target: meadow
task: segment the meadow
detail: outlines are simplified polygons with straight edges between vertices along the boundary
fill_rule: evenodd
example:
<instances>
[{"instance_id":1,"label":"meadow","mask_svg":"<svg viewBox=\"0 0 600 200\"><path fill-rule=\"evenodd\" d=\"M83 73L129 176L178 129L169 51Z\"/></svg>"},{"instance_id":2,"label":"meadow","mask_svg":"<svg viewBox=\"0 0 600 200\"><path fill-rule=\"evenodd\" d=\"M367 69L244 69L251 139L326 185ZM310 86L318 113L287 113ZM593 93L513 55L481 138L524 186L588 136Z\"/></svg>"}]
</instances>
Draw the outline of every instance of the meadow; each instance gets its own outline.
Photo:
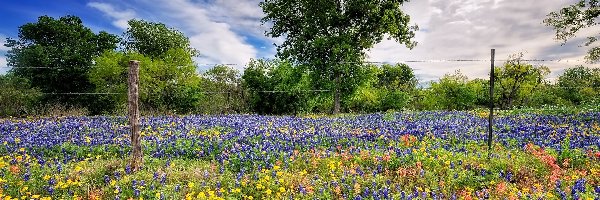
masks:
<instances>
[{"instance_id":1,"label":"meadow","mask_svg":"<svg viewBox=\"0 0 600 200\"><path fill-rule=\"evenodd\" d=\"M313 115L302 117L247 115L178 116L142 117L144 165L140 171L133 172L128 164L130 148L129 129L125 117L68 117L17 119L0 119L0 199L450 199L600 199L600 113L594 112L563 115L559 114L551 115L524 113L506 115L495 118L494 143L490 152L486 144L487 124L486 112L438 112L392 113L330 117Z\"/></svg>"}]
</instances>

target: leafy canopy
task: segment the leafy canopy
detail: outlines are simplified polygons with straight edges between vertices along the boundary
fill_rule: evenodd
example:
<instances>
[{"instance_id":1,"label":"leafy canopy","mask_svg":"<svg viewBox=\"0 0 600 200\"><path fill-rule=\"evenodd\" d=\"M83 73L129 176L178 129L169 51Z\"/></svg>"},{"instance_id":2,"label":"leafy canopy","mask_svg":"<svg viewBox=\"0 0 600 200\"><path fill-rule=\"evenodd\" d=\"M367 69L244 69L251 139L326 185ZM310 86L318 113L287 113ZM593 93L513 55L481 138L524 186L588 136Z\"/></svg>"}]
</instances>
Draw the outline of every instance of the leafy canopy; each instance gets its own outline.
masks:
<instances>
[{"instance_id":1,"label":"leafy canopy","mask_svg":"<svg viewBox=\"0 0 600 200\"><path fill-rule=\"evenodd\" d=\"M401 6L405 1L401 0L267 0L259 4L267 16L262 19L263 23L273 24L271 28L265 35L272 37L282 37L286 39L282 44L277 46L277 57L284 60L288 60L295 64L308 66L315 87L325 87L335 90L336 112L339 107L340 95L350 95L360 84L360 67L366 56L366 51L371 48L386 36L410 48L414 47L417 43L411 40L415 34L416 26L409 26L410 17L402 11Z\"/></svg>"},{"instance_id":2,"label":"leafy canopy","mask_svg":"<svg viewBox=\"0 0 600 200\"><path fill-rule=\"evenodd\" d=\"M556 39L561 40L564 42L576 36L576 33L583 29L593 27L599 25L600 9L600 0L580 0L579 2L563 8L557 12L552 12L547 15L549 17L544 20L544 23L548 26L552 26L556 31ZM593 46L588 52L586 59L591 63L600 62L600 46ZM585 46L589 46L599 40L600 35L588 37Z\"/></svg>"},{"instance_id":3,"label":"leafy canopy","mask_svg":"<svg viewBox=\"0 0 600 200\"><path fill-rule=\"evenodd\" d=\"M181 49L191 57L197 56L199 52L190 46L190 41L183 33L176 29L168 27L162 23L148 22L148 21L132 19L133 20L128 21L129 27L125 33L122 43L126 51L132 51L154 58L164 55L166 52L172 49Z\"/></svg>"},{"instance_id":4,"label":"leafy canopy","mask_svg":"<svg viewBox=\"0 0 600 200\"><path fill-rule=\"evenodd\" d=\"M202 95L200 89L200 77L197 76L193 58L197 53L190 45L189 41L185 35L179 31L160 23L147 22L142 20L130 20L128 30L124 33L125 37L123 41L125 52L108 51L96 59L96 64L90 75L90 79L99 91L109 91L123 94L103 98L102 103L107 110L125 110L120 108L126 100L128 64L129 60L140 60L140 101L143 110L165 111L179 113L188 113L194 111Z\"/></svg>"},{"instance_id":5,"label":"leafy canopy","mask_svg":"<svg viewBox=\"0 0 600 200\"><path fill-rule=\"evenodd\" d=\"M591 100L600 98L600 90L597 88L600 88L600 68L589 68L581 66L570 68L566 69L562 75L558 77L558 82L557 84L560 88L561 96L577 105Z\"/></svg>"},{"instance_id":6,"label":"leafy canopy","mask_svg":"<svg viewBox=\"0 0 600 200\"><path fill-rule=\"evenodd\" d=\"M545 66L535 66L523 61L523 53L518 53L520 54L511 55L508 61L503 66L495 68L494 75L496 80L495 87L496 89L495 94L499 94L499 103L501 108L506 109L514 108L515 103L522 104L531 93L531 92L544 83L545 78L551 71Z\"/></svg>"},{"instance_id":7,"label":"leafy canopy","mask_svg":"<svg viewBox=\"0 0 600 200\"><path fill-rule=\"evenodd\" d=\"M96 34L82 24L81 19L75 16L65 16L57 19L47 16L40 16L37 22L29 23L19 27L18 40L8 38L6 46L11 48L7 55L8 66L13 68L8 72L31 81L31 86L37 88L46 93L63 93L86 92L93 90L93 85L87 80L87 74L93 63L93 59L105 51L115 49L118 42L118 37L104 32ZM68 95L55 95L46 97L46 99L61 103L87 105L87 97Z\"/></svg>"}]
</instances>

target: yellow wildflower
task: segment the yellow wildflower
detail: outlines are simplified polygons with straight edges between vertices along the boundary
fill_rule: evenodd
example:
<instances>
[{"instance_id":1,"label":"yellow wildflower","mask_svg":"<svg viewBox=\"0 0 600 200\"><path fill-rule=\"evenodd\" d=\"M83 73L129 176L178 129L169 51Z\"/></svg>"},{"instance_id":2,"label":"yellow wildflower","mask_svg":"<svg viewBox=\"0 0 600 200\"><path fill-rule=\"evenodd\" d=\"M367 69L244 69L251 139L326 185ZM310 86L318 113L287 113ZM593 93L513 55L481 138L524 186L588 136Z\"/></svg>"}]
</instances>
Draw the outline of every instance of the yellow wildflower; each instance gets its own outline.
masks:
<instances>
[{"instance_id":1,"label":"yellow wildflower","mask_svg":"<svg viewBox=\"0 0 600 200\"><path fill-rule=\"evenodd\" d=\"M206 196L204 192L199 192L197 196L198 199L202 199L207 197Z\"/></svg>"},{"instance_id":2,"label":"yellow wildflower","mask_svg":"<svg viewBox=\"0 0 600 200\"><path fill-rule=\"evenodd\" d=\"M307 172L308 171L304 170L300 172L300 176L303 176L307 174Z\"/></svg>"}]
</instances>

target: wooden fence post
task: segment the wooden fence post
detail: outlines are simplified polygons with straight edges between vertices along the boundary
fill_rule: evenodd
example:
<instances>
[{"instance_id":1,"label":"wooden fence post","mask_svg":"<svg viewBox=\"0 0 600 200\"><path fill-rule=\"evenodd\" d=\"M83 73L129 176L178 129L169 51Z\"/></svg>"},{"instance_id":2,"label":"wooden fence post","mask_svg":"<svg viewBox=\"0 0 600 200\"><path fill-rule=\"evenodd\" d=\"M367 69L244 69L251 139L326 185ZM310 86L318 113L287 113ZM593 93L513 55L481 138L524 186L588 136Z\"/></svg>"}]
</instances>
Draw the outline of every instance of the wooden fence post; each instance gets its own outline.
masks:
<instances>
[{"instance_id":1,"label":"wooden fence post","mask_svg":"<svg viewBox=\"0 0 600 200\"><path fill-rule=\"evenodd\" d=\"M128 85L128 115L131 134L131 143L132 147L131 162L131 167L133 171L138 171L143 164L143 156L141 146L140 130L139 109L138 103L139 91L139 61L131 60L129 62Z\"/></svg>"}]
</instances>

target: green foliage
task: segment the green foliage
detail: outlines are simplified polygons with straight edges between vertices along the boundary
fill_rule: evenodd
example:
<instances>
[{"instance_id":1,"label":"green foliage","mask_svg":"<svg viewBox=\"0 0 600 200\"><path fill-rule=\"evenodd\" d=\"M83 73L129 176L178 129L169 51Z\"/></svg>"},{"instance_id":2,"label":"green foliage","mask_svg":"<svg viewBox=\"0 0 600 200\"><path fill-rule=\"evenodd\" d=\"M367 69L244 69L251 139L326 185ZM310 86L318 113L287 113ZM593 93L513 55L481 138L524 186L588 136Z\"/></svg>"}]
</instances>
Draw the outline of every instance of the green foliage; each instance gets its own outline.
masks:
<instances>
[{"instance_id":1,"label":"green foliage","mask_svg":"<svg viewBox=\"0 0 600 200\"><path fill-rule=\"evenodd\" d=\"M395 90L412 91L416 86L418 81L415 76L412 69L408 65L401 63L394 65L384 64L381 68L381 73L377 74L378 81L378 87Z\"/></svg>"},{"instance_id":2,"label":"green foliage","mask_svg":"<svg viewBox=\"0 0 600 200\"><path fill-rule=\"evenodd\" d=\"M578 2L563 8L558 12L552 12L546 16L549 17L543 21L548 26L552 26L556 31L556 39L561 40L564 42L576 36L576 33L583 29L589 28L598 25L598 21L600 14L600 2L597 0L579 0ZM596 46L590 49L586 58L588 61L592 63L600 61L600 47ZM592 36L588 37L585 46L589 46L595 43L599 38L599 36Z\"/></svg>"},{"instance_id":3,"label":"green foliage","mask_svg":"<svg viewBox=\"0 0 600 200\"><path fill-rule=\"evenodd\" d=\"M362 73L361 77L362 81L361 85L346 102L349 110L363 113L392 110L402 110L407 106L415 92L415 88L417 80L411 68L404 64L399 64L393 65L385 64L380 67L375 65L366 65L361 68Z\"/></svg>"},{"instance_id":4,"label":"green foliage","mask_svg":"<svg viewBox=\"0 0 600 200\"><path fill-rule=\"evenodd\" d=\"M437 82L433 82L429 90L425 91L425 95L423 100L424 108L436 110L436 109L453 110L465 110L474 108L477 97L475 89L471 87L469 87L467 77L458 71L453 74L446 74Z\"/></svg>"},{"instance_id":5,"label":"green foliage","mask_svg":"<svg viewBox=\"0 0 600 200\"><path fill-rule=\"evenodd\" d=\"M380 111L397 110L401 110L405 108L411 100L411 96L407 93L403 91L386 91L388 92L384 94L382 98L381 107Z\"/></svg>"},{"instance_id":6,"label":"green foliage","mask_svg":"<svg viewBox=\"0 0 600 200\"><path fill-rule=\"evenodd\" d=\"M295 66L288 62L277 60L252 60L242 75L244 87L248 89L249 99L249 105L252 110L258 113L282 114L311 112L313 107L318 107L322 98L311 99L319 95L312 92L309 76L304 68Z\"/></svg>"},{"instance_id":7,"label":"green foliage","mask_svg":"<svg viewBox=\"0 0 600 200\"><path fill-rule=\"evenodd\" d=\"M374 112L378 111L381 106L381 100L382 98L379 90L375 88L371 87L359 87L351 98L349 103L350 110L354 111L363 112Z\"/></svg>"},{"instance_id":8,"label":"green foliage","mask_svg":"<svg viewBox=\"0 0 600 200\"><path fill-rule=\"evenodd\" d=\"M334 112L339 112L341 99L350 95L360 86L359 74L360 66L366 56L365 51L383 39L385 34L410 48L414 47L416 43L410 40L414 37L414 31L418 28L409 26L410 17L402 11L401 6L405 1L387 0L381 1L367 0L326 1L320 0L268 0L260 3L261 7L266 15L261 21L274 24L266 36L277 37L285 37L286 41L278 47L277 57L308 67L311 72L312 81L316 88L326 88L334 91L334 97L335 101Z\"/></svg>"},{"instance_id":9,"label":"green foliage","mask_svg":"<svg viewBox=\"0 0 600 200\"><path fill-rule=\"evenodd\" d=\"M591 101L591 100L600 98L600 90L597 88L600 88L600 69L596 68L587 68L582 66L578 66L578 67L566 69L564 73L560 77L559 75L557 86L559 86L558 91L561 97L572 102L573 104L578 105L582 104L586 101Z\"/></svg>"},{"instance_id":10,"label":"green foliage","mask_svg":"<svg viewBox=\"0 0 600 200\"><path fill-rule=\"evenodd\" d=\"M218 65L204 73L201 82L201 88L205 91L211 91L208 93L204 94L197 111L203 113L231 113L233 112L238 113L247 112L244 100L243 93L244 92L241 86L241 80L239 71L228 66L224 65Z\"/></svg>"},{"instance_id":11,"label":"green foliage","mask_svg":"<svg viewBox=\"0 0 600 200\"><path fill-rule=\"evenodd\" d=\"M471 89L475 94L475 101L474 103L476 107L489 107L489 80L486 80L478 78L477 79L469 80L467 83L467 87Z\"/></svg>"},{"instance_id":12,"label":"green foliage","mask_svg":"<svg viewBox=\"0 0 600 200\"><path fill-rule=\"evenodd\" d=\"M189 40L179 31L160 23L147 22L142 20L130 20L128 29L122 42L124 46L125 52L107 51L96 59L96 64L89 76L90 81L96 86L96 91L121 93L117 95L105 96L98 98L98 105L93 112L98 113L105 112L112 113L119 110L124 111L126 107L127 80L128 64L130 60L140 60L140 105L143 111L163 113L189 113L195 111L202 97L200 84L201 80L196 73L196 67L193 62L192 57L196 55L196 51L190 47Z\"/></svg>"},{"instance_id":13,"label":"green foliage","mask_svg":"<svg viewBox=\"0 0 600 200\"><path fill-rule=\"evenodd\" d=\"M125 33L122 43L126 51L132 51L154 58L160 57L170 50L173 49L181 49L187 56L191 57L195 56L199 53L190 46L189 39L181 32L173 28L169 28L165 24L132 19L128 23L129 27Z\"/></svg>"},{"instance_id":14,"label":"green foliage","mask_svg":"<svg viewBox=\"0 0 600 200\"><path fill-rule=\"evenodd\" d=\"M115 49L118 41L117 36L102 32L95 34L89 28L85 27L81 19L75 16L67 16L57 19L47 16L40 16L37 22L29 23L19 27L19 40L8 39L6 46L11 48L7 55L8 66L14 67L8 72L16 76L30 80L31 86L45 93L66 93L91 92L94 88L87 78L87 74L91 67L93 58L105 51ZM92 107L93 97L73 95L44 95L45 102L56 103L60 102L67 105Z\"/></svg>"},{"instance_id":15,"label":"green foliage","mask_svg":"<svg viewBox=\"0 0 600 200\"><path fill-rule=\"evenodd\" d=\"M522 106L530 108L541 108L545 106L551 105L555 105L560 106L573 104L567 100L562 98L560 94L560 89L558 89L553 85L543 84L538 86L535 90L531 90Z\"/></svg>"},{"instance_id":16,"label":"green foliage","mask_svg":"<svg viewBox=\"0 0 600 200\"><path fill-rule=\"evenodd\" d=\"M38 103L42 95L38 89L32 88L30 83L27 79L16 77L13 75L10 74L6 75L0 75L0 88L2 88L2 92L0 92L0 117L17 116L24 116L29 115L35 112L35 107Z\"/></svg>"},{"instance_id":17,"label":"green foliage","mask_svg":"<svg viewBox=\"0 0 600 200\"><path fill-rule=\"evenodd\" d=\"M123 110L126 108L127 92L127 82L128 64L130 60L136 60L140 61L140 89L140 104L142 109L148 111L161 111L177 113L188 113L193 111L202 97L200 85L200 79L195 73L195 68L188 54L180 49L173 49L160 56L163 59L153 59L137 53L127 53L110 51L106 52L96 59L96 64L90 73L90 81L95 84L96 90L117 93L121 93L117 95L106 96L98 100L104 107L97 107L105 110L98 110L95 112L112 112L116 110Z\"/></svg>"},{"instance_id":18,"label":"green foliage","mask_svg":"<svg viewBox=\"0 0 600 200\"><path fill-rule=\"evenodd\" d=\"M504 109L508 109L512 108L516 105L522 105L530 95L531 91L535 90L544 83L544 78L551 72L546 66L534 66L522 61L523 53L519 53L510 57L510 59L501 67L496 67L494 76L496 80L494 93L500 108Z\"/></svg>"}]
</instances>

